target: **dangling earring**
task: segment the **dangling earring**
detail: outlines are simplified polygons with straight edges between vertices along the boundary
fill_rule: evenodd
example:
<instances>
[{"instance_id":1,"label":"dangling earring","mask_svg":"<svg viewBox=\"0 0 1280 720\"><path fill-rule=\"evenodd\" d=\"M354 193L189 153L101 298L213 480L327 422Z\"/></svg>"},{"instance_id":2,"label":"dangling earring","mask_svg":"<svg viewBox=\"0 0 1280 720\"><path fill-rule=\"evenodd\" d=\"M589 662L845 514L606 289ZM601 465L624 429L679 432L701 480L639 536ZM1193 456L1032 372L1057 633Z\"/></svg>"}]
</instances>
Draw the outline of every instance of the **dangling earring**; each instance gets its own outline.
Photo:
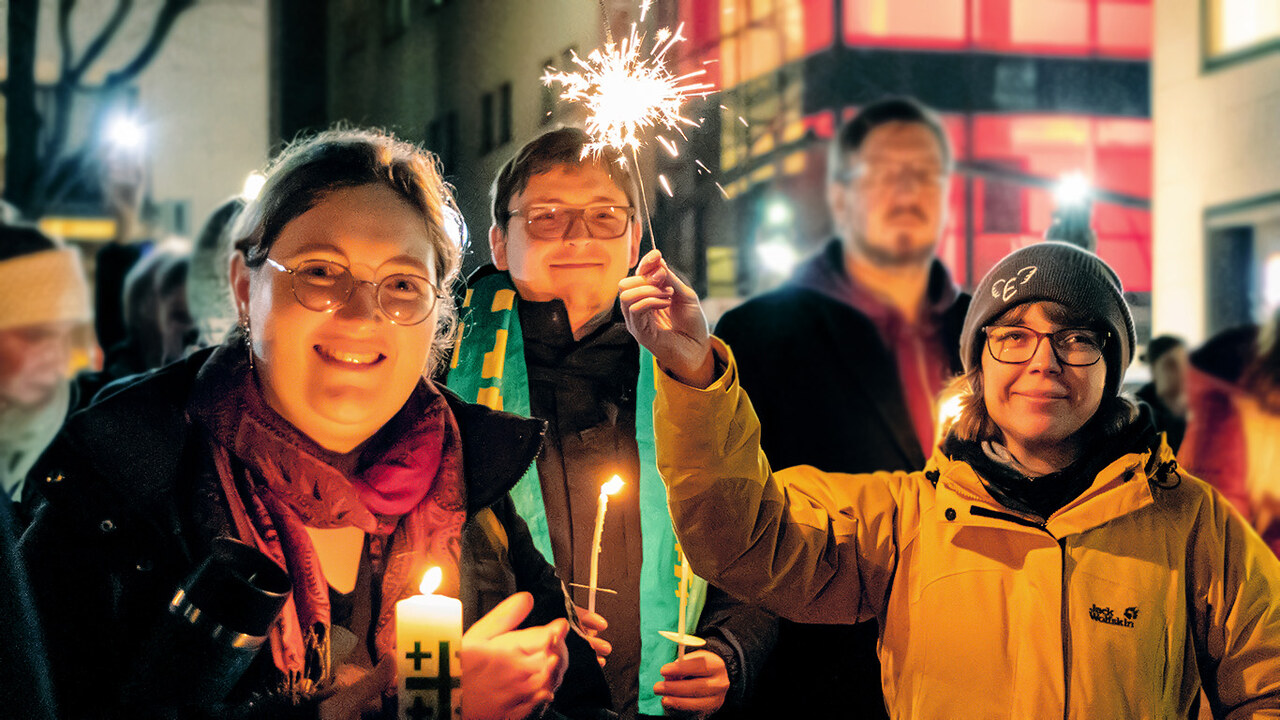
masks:
<instances>
[{"instance_id":1,"label":"dangling earring","mask_svg":"<svg viewBox=\"0 0 1280 720\"><path fill-rule=\"evenodd\" d=\"M254 356L252 344L251 331L249 316L246 314L241 316L239 324L243 332L245 345L248 358L248 363L250 370L254 370Z\"/></svg>"}]
</instances>

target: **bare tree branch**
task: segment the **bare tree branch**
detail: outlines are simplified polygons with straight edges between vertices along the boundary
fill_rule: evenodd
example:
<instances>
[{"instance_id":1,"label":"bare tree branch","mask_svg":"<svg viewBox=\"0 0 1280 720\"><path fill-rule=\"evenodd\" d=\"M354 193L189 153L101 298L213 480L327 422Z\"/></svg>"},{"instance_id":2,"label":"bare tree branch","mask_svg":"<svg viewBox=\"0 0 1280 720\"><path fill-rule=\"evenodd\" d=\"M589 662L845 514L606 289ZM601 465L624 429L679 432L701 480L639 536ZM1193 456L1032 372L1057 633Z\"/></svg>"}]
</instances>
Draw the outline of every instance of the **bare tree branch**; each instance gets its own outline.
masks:
<instances>
[{"instance_id":1,"label":"bare tree branch","mask_svg":"<svg viewBox=\"0 0 1280 720\"><path fill-rule=\"evenodd\" d=\"M142 72L159 51L171 28L179 15L194 5L197 0L166 0L157 14L156 19L146 42L136 56L126 65L119 70L108 75L104 82L104 87L112 87L122 85L129 82Z\"/></svg>"},{"instance_id":2,"label":"bare tree branch","mask_svg":"<svg viewBox=\"0 0 1280 720\"><path fill-rule=\"evenodd\" d=\"M81 58L69 75L63 74L70 83L78 85L86 72L103 52L115 35L131 11L134 0L118 0L114 11L111 17L87 47ZM70 0L73 5L75 0Z\"/></svg>"},{"instance_id":3,"label":"bare tree branch","mask_svg":"<svg viewBox=\"0 0 1280 720\"><path fill-rule=\"evenodd\" d=\"M57 25L61 59L61 75L63 82L67 79L69 71L72 66L72 41L70 29L70 18L77 0L60 0L58 7Z\"/></svg>"}]
</instances>

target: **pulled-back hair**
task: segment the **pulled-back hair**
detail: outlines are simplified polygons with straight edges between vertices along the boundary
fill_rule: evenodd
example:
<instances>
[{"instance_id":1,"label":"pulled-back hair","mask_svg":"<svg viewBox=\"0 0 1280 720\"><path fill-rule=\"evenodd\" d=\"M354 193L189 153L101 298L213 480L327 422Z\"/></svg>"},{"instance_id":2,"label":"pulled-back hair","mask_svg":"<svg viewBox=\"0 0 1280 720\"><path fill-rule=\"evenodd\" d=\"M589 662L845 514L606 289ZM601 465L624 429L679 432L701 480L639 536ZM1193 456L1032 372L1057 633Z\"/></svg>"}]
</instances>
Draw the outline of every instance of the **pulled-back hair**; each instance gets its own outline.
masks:
<instances>
[{"instance_id":1,"label":"pulled-back hair","mask_svg":"<svg viewBox=\"0 0 1280 720\"><path fill-rule=\"evenodd\" d=\"M434 255L438 300L437 323L427 372L433 372L448 346L457 317L450 290L460 267L460 250L446 232L447 212L455 213L453 197L438 170L434 154L375 129L333 129L293 143L277 156L266 171L266 180L259 195L238 214L232 233L235 249L243 254L248 268L261 268L285 226L337 190L377 184L389 188L421 214Z\"/></svg>"}]
</instances>

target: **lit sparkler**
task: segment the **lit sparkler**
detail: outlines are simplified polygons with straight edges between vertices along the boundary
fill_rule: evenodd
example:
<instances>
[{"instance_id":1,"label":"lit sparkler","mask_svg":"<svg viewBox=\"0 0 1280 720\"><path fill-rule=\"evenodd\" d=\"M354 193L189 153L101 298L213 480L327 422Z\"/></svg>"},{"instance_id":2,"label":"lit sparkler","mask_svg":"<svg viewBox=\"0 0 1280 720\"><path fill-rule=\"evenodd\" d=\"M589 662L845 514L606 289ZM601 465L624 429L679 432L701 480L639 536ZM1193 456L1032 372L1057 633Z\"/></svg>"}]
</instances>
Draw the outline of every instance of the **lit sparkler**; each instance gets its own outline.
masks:
<instances>
[{"instance_id":1,"label":"lit sparkler","mask_svg":"<svg viewBox=\"0 0 1280 720\"><path fill-rule=\"evenodd\" d=\"M705 96L713 90L713 85L697 80L707 74L704 68L678 76L666 68L665 56L675 43L684 40L682 23L674 32L664 27L656 31L652 48L646 53L644 47L646 38L634 23L627 38L592 51L585 59L573 53L572 57L579 71L548 69L542 79L547 86L557 82L564 88L560 96L567 101L581 102L587 108L586 131L592 139L584 151L597 154L606 147L635 152L642 142L641 132L654 127L665 128L680 134L688 127L697 127L698 123L681 115L681 107L688 98Z\"/></svg>"}]
</instances>

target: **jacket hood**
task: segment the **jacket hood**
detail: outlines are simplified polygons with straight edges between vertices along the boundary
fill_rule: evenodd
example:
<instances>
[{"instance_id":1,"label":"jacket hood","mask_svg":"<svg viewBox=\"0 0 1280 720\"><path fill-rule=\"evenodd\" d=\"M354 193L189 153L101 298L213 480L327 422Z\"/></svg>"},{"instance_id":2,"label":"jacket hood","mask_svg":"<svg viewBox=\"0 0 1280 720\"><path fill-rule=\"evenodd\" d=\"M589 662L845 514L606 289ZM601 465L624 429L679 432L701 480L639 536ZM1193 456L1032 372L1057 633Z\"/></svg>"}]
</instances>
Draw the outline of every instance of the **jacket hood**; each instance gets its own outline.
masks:
<instances>
[{"instance_id":1,"label":"jacket hood","mask_svg":"<svg viewBox=\"0 0 1280 720\"><path fill-rule=\"evenodd\" d=\"M854 292L852 281L845 270L843 245L837 237L826 242L822 249L802 263L787 284L817 292L844 304L849 304ZM941 314L954 305L961 293L942 261L935 258L931 263L926 294L930 308L936 313Z\"/></svg>"}]
</instances>

